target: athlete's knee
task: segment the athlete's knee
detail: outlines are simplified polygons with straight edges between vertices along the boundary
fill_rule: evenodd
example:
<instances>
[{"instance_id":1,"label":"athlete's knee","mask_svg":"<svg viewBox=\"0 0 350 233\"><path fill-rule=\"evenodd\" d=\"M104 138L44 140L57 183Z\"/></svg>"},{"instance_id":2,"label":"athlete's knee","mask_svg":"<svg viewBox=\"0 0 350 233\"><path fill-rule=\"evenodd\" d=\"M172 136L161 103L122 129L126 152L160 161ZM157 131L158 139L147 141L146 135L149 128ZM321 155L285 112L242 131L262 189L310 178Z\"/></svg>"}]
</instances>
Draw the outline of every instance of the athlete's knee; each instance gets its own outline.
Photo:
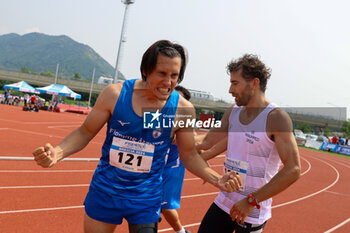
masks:
<instances>
[{"instance_id":1,"label":"athlete's knee","mask_svg":"<svg viewBox=\"0 0 350 233\"><path fill-rule=\"evenodd\" d=\"M130 224L129 222L129 233L157 233L157 225L159 224L155 223L139 224Z\"/></svg>"}]
</instances>

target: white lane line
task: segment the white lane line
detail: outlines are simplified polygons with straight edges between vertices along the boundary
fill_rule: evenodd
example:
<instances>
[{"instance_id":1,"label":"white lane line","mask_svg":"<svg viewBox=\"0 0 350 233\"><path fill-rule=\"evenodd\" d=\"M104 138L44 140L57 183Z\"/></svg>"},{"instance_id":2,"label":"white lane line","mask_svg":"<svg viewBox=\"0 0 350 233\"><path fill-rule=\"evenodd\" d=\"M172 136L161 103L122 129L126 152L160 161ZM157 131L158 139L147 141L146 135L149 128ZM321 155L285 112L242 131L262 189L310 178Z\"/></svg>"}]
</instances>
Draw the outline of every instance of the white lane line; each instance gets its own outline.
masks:
<instances>
[{"instance_id":1,"label":"white lane line","mask_svg":"<svg viewBox=\"0 0 350 233\"><path fill-rule=\"evenodd\" d=\"M19 124L25 124L29 125L34 124L67 124L67 121L61 122L53 122L55 121L51 122L27 122L19 121L4 119L0 118L1 121L5 121ZM82 123L82 121L81 121L77 122L79 121L71 122L70 120L70 123Z\"/></svg>"},{"instance_id":2,"label":"white lane line","mask_svg":"<svg viewBox=\"0 0 350 233\"><path fill-rule=\"evenodd\" d=\"M44 211L61 210L70 209L83 208L84 206L82 205L80 206L75 206L59 207L48 208L32 209L17 210L5 211L0 211L0 214L7 214L18 213L33 212Z\"/></svg>"},{"instance_id":3,"label":"white lane line","mask_svg":"<svg viewBox=\"0 0 350 233\"><path fill-rule=\"evenodd\" d=\"M185 181L189 181L198 180L203 180L200 178L187 178L183 180Z\"/></svg>"},{"instance_id":4,"label":"white lane line","mask_svg":"<svg viewBox=\"0 0 350 233\"><path fill-rule=\"evenodd\" d=\"M292 201L287 202L283 203L273 206L272 207L272 208L276 208L291 204L301 201L316 195L327 190L333 186L338 182L340 176L338 171L335 167L328 163L320 159L314 158L315 159L321 161L323 163L324 163L329 166L336 172L337 176L334 182L328 186L323 189L305 196L294 200Z\"/></svg>"},{"instance_id":5,"label":"white lane line","mask_svg":"<svg viewBox=\"0 0 350 233\"><path fill-rule=\"evenodd\" d=\"M335 170L336 174L337 172L337 177L335 181L330 185L323 189L317 192L315 192L309 195L294 200L289 202L284 203L274 206L272 206L272 208L276 208L290 204L303 200L310 197L318 194L328 189L334 185L336 184L339 179L339 173L335 167L328 163L316 158L313 158L319 160L324 163L328 165ZM25 212L46 211L56 210L69 209L78 208L82 208L85 206L70 206L66 207L62 207L48 208L34 209L20 210L4 211L0 211L0 215L1 214L20 213ZM210 193L199 194L183 196L180 198L190 198L195 197L213 195L215 195L219 192L214 192ZM341 225L344 225L348 220L343 224ZM163 231L167 231L166 229L164 230L163 228ZM194 223L197 224L199 223Z\"/></svg>"},{"instance_id":6,"label":"white lane line","mask_svg":"<svg viewBox=\"0 0 350 233\"><path fill-rule=\"evenodd\" d=\"M9 156L0 156L0 160L34 160L34 157L25 157ZM61 161L84 161L88 162L93 161L98 161L101 159L97 158L65 158Z\"/></svg>"},{"instance_id":7,"label":"white lane line","mask_svg":"<svg viewBox=\"0 0 350 233\"><path fill-rule=\"evenodd\" d=\"M8 130L10 128L0 128L0 130Z\"/></svg>"},{"instance_id":8,"label":"white lane line","mask_svg":"<svg viewBox=\"0 0 350 233\"><path fill-rule=\"evenodd\" d=\"M0 214L11 214L16 213L33 212L44 211L61 210L70 209L83 208L84 206L82 205L80 206L76 206L58 207L48 208L32 209L16 210L4 211L0 211ZM188 198L201 196L205 196L217 194L219 192L215 192L213 193L209 193L193 195L183 196L180 198Z\"/></svg>"},{"instance_id":9,"label":"white lane line","mask_svg":"<svg viewBox=\"0 0 350 233\"><path fill-rule=\"evenodd\" d=\"M301 172L301 176L305 175L307 173L311 170L311 163L306 159L302 157L300 158L303 159L308 165L308 169L302 173Z\"/></svg>"},{"instance_id":10,"label":"white lane line","mask_svg":"<svg viewBox=\"0 0 350 233\"><path fill-rule=\"evenodd\" d=\"M326 191L325 192L337 195L341 196L345 196L350 197L350 194L346 194L342 193L329 191L328 190Z\"/></svg>"},{"instance_id":11,"label":"white lane line","mask_svg":"<svg viewBox=\"0 0 350 233\"><path fill-rule=\"evenodd\" d=\"M325 158L324 159L335 163L346 167L349 168L350 168L350 166L348 164L344 163L343 163L329 159Z\"/></svg>"},{"instance_id":12,"label":"white lane line","mask_svg":"<svg viewBox=\"0 0 350 233\"><path fill-rule=\"evenodd\" d=\"M200 221L199 223L190 224L182 226L185 228L187 228L200 225ZM167 229L162 229L158 230L158 232L162 232L173 231L173 228L165 228Z\"/></svg>"},{"instance_id":13,"label":"white lane line","mask_svg":"<svg viewBox=\"0 0 350 233\"><path fill-rule=\"evenodd\" d=\"M65 138L61 136L52 135L43 133L41 133L36 132L25 130L16 129L12 128L8 128L11 130L23 133L27 133L37 135L49 137L61 138Z\"/></svg>"},{"instance_id":14,"label":"white lane line","mask_svg":"<svg viewBox=\"0 0 350 233\"><path fill-rule=\"evenodd\" d=\"M3 189L26 189L43 188L57 188L76 187L85 187L91 185L89 184L71 184L69 185L44 185L26 186L0 186L0 190ZM71 170L74 172L94 172L94 170ZM195 195L192 197L198 196L202 196L216 194L219 192L215 192L217 193L201 194ZM192 178L188 179L184 179L184 181L188 181L201 180L200 178ZM183 198L187 198L191 196L186 196ZM61 170L56 171L59 172L61 172Z\"/></svg>"},{"instance_id":15,"label":"white lane line","mask_svg":"<svg viewBox=\"0 0 350 233\"><path fill-rule=\"evenodd\" d=\"M88 172L93 172L96 170L0 170L0 173L71 173Z\"/></svg>"},{"instance_id":16,"label":"white lane line","mask_svg":"<svg viewBox=\"0 0 350 233\"><path fill-rule=\"evenodd\" d=\"M226 154L222 154L218 155L211 159L220 158L226 157Z\"/></svg>"},{"instance_id":17,"label":"white lane line","mask_svg":"<svg viewBox=\"0 0 350 233\"><path fill-rule=\"evenodd\" d=\"M67 124L67 120L66 122L26 122L23 124L30 124L28 125L33 124L52 124L50 125L55 124ZM77 122L71 122L70 120L70 123L76 123L80 124L77 126L80 126L82 122L83 121L79 122L81 121Z\"/></svg>"},{"instance_id":18,"label":"white lane line","mask_svg":"<svg viewBox=\"0 0 350 233\"><path fill-rule=\"evenodd\" d=\"M48 126L48 128L58 128L73 127L78 127L82 125L61 125L59 126Z\"/></svg>"},{"instance_id":19,"label":"white lane line","mask_svg":"<svg viewBox=\"0 0 350 233\"><path fill-rule=\"evenodd\" d=\"M60 138L61 139L65 137L61 136L51 135L49 134L41 133L25 130L16 129L12 128L7 128L10 130L16 131L18 132L31 134L43 136L56 138ZM102 145L102 143L98 143L98 142L91 141L90 143L95 144Z\"/></svg>"},{"instance_id":20,"label":"white lane line","mask_svg":"<svg viewBox=\"0 0 350 233\"><path fill-rule=\"evenodd\" d=\"M350 218L347 219L341 223L330 229L324 232L324 233L328 233L332 232L341 227L350 221Z\"/></svg>"},{"instance_id":21,"label":"white lane line","mask_svg":"<svg viewBox=\"0 0 350 233\"><path fill-rule=\"evenodd\" d=\"M22 121L17 121L5 119L0 118L1 121L13 122L14 123L24 124L24 122Z\"/></svg>"},{"instance_id":22,"label":"white lane line","mask_svg":"<svg viewBox=\"0 0 350 233\"><path fill-rule=\"evenodd\" d=\"M189 198L198 197L204 196L215 195L219 193L220 192L213 192L211 193L196 194L194 195L181 196L181 199Z\"/></svg>"},{"instance_id":23,"label":"white lane line","mask_svg":"<svg viewBox=\"0 0 350 233\"><path fill-rule=\"evenodd\" d=\"M59 188L76 187L85 187L91 185L89 184L76 184L72 185L45 185L29 186L6 186L0 187L0 191L2 189L25 189L42 188Z\"/></svg>"}]
</instances>

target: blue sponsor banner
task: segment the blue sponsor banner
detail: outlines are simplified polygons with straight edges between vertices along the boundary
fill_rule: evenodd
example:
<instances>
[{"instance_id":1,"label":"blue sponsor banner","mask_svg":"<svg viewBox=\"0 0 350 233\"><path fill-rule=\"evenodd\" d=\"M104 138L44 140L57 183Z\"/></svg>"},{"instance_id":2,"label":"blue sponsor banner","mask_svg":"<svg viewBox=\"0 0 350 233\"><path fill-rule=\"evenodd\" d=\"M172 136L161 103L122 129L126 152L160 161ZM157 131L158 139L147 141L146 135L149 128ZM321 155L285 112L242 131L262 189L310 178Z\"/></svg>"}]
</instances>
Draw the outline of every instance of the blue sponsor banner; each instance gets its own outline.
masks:
<instances>
[{"instance_id":1,"label":"blue sponsor banner","mask_svg":"<svg viewBox=\"0 0 350 233\"><path fill-rule=\"evenodd\" d=\"M350 147L344 146L338 146L337 151L335 152L342 154L350 156Z\"/></svg>"},{"instance_id":2,"label":"blue sponsor banner","mask_svg":"<svg viewBox=\"0 0 350 233\"><path fill-rule=\"evenodd\" d=\"M337 151L338 145L336 144L328 143L324 142L321 147L322 150L328 150L328 149L335 152Z\"/></svg>"}]
</instances>

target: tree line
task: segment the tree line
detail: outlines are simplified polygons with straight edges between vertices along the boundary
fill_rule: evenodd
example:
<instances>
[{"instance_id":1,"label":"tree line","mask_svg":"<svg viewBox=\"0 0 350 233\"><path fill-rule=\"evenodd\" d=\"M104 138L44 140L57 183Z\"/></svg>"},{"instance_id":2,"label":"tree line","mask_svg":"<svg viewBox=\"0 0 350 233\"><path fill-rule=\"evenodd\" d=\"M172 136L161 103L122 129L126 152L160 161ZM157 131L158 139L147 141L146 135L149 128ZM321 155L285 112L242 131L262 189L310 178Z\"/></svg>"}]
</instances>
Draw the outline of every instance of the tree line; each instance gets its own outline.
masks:
<instances>
[{"instance_id":1,"label":"tree line","mask_svg":"<svg viewBox=\"0 0 350 233\"><path fill-rule=\"evenodd\" d=\"M314 131L311 126L307 123L300 123L296 125L295 129L298 129L304 132L305 133L314 133ZM350 119L349 119L343 123L340 130L344 137L350 137ZM324 130L323 135L327 137L332 136L333 134L333 132L327 127L325 127Z\"/></svg>"},{"instance_id":2,"label":"tree line","mask_svg":"<svg viewBox=\"0 0 350 233\"><path fill-rule=\"evenodd\" d=\"M37 74L36 72L35 72L31 69L27 67L23 66L22 68L21 66L21 71L22 73ZM54 74L49 71L43 71L39 73L41 76L54 77L55 77L55 74ZM82 80L82 76L77 72L71 77L74 80Z\"/></svg>"}]
</instances>

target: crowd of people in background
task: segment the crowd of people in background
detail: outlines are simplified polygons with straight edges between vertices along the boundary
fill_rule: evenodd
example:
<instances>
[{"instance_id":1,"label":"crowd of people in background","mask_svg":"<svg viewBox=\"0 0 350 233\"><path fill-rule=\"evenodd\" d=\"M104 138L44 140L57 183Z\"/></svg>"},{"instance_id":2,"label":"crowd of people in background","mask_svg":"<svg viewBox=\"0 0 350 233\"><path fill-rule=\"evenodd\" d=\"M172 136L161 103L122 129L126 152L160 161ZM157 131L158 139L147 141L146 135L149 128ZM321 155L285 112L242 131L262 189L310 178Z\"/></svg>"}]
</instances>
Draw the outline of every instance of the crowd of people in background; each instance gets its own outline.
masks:
<instances>
[{"instance_id":1,"label":"crowd of people in background","mask_svg":"<svg viewBox=\"0 0 350 233\"><path fill-rule=\"evenodd\" d=\"M56 96L53 97L51 101L45 99L38 96L34 94L30 95L29 93L26 93L22 96L15 95L11 95L11 90L5 90L4 94L2 96L0 93L0 103L2 104L19 106L23 106L23 110L26 111L30 111L37 112L40 110L59 112L58 101L59 103L59 98Z\"/></svg>"},{"instance_id":2,"label":"crowd of people in background","mask_svg":"<svg viewBox=\"0 0 350 233\"><path fill-rule=\"evenodd\" d=\"M328 143L336 144L345 146L349 146L349 139L347 136L345 139L340 136L338 137L334 135L333 137L328 137Z\"/></svg>"}]
</instances>

